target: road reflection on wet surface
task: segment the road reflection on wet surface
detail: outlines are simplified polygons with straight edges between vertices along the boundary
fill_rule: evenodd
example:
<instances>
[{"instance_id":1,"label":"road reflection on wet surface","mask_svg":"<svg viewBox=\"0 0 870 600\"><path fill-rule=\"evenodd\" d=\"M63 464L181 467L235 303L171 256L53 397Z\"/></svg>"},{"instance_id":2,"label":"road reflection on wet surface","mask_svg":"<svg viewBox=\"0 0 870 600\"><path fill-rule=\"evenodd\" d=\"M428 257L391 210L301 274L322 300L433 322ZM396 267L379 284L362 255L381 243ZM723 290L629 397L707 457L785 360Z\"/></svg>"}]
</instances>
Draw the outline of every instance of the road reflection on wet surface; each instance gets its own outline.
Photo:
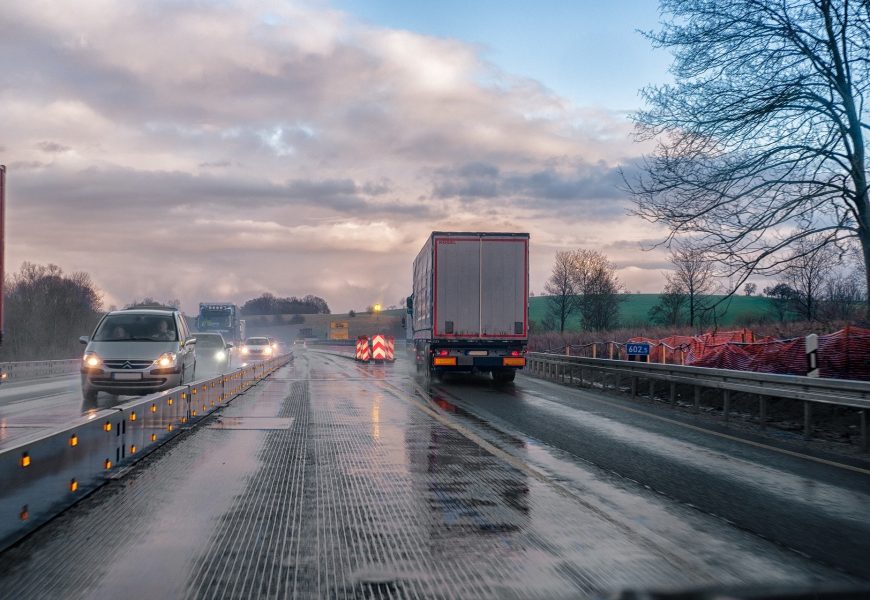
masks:
<instances>
[{"instance_id":1,"label":"road reflection on wet surface","mask_svg":"<svg viewBox=\"0 0 870 600\"><path fill-rule=\"evenodd\" d=\"M501 403L525 399L522 383L505 391L473 378L421 390L402 360L392 365L358 365L344 358L310 351L298 353L295 363L245 393L212 419L149 456L122 479L113 481L0 557L0 596L252 598L256 597L353 598L560 598L591 597L630 587L677 589L712 584L843 582L849 577L694 509L671 503L648 489L557 450L466 407L452 395L480 395Z\"/></svg>"}]
</instances>

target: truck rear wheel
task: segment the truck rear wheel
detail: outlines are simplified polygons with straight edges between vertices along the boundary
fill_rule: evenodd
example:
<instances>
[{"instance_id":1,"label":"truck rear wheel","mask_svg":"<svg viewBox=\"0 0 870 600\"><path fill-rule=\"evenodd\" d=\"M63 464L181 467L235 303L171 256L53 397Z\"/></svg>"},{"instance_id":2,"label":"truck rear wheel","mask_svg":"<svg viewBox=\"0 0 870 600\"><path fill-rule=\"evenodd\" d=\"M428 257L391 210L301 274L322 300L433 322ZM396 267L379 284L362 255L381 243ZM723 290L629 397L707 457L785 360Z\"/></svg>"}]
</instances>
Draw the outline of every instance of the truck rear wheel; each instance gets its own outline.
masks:
<instances>
[{"instance_id":1,"label":"truck rear wheel","mask_svg":"<svg viewBox=\"0 0 870 600\"><path fill-rule=\"evenodd\" d=\"M500 370L492 372L493 379L496 384L504 384L512 382L515 380L516 371L512 369L507 370Z\"/></svg>"}]
</instances>

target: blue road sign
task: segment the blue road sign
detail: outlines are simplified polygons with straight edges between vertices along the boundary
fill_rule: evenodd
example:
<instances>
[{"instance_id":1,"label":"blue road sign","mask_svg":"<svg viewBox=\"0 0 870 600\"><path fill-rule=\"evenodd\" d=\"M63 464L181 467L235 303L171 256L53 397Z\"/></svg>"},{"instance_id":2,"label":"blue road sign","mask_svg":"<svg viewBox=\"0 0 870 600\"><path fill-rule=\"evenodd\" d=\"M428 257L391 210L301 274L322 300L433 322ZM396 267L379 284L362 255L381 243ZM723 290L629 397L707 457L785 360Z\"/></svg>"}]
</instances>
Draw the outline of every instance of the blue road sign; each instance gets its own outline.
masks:
<instances>
[{"instance_id":1,"label":"blue road sign","mask_svg":"<svg viewBox=\"0 0 870 600\"><path fill-rule=\"evenodd\" d=\"M628 356L648 356L650 353L650 343L630 343L626 345L626 352Z\"/></svg>"}]
</instances>

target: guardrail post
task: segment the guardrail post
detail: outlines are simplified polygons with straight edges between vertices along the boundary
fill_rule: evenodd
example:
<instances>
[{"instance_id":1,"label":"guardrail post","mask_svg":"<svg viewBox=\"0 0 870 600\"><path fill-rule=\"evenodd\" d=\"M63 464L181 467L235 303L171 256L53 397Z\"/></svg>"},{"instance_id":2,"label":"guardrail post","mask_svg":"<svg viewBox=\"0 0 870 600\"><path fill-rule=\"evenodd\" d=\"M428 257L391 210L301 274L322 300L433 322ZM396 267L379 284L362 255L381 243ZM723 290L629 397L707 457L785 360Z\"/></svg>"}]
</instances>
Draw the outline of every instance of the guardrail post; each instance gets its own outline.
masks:
<instances>
[{"instance_id":1,"label":"guardrail post","mask_svg":"<svg viewBox=\"0 0 870 600\"><path fill-rule=\"evenodd\" d=\"M728 422L730 414L731 394L731 390L727 388L723 390L723 411L724 421Z\"/></svg>"},{"instance_id":2,"label":"guardrail post","mask_svg":"<svg viewBox=\"0 0 870 600\"><path fill-rule=\"evenodd\" d=\"M594 343L593 341L592 348L592 357L593 359L597 358L597 343Z\"/></svg>"},{"instance_id":3,"label":"guardrail post","mask_svg":"<svg viewBox=\"0 0 870 600\"><path fill-rule=\"evenodd\" d=\"M701 387L696 385L694 388L694 411L696 414L699 413L700 409L701 391Z\"/></svg>"},{"instance_id":4,"label":"guardrail post","mask_svg":"<svg viewBox=\"0 0 870 600\"><path fill-rule=\"evenodd\" d=\"M649 395L651 400L655 400L655 380L654 378L650 378L649 383Z\"/></svg>"},{"instance_id":5,"label":"guardrail post","mask_svg":"<svg viewBox=\"0 0 870 600\"><path fill-rule=\"evenodd\" d=\"M636 398L637 394L637 385L638 381L636 376L632 376L631 379L631 396Z\"/></svg>"},{"instance_id":6,"label":"guardrail post","mask_svg":"<svg viewBox=\"0 0 870 600\"><path fill-rule=\"evenodd\" d=\"M804 401L804 439L808 441L811 437L812 431L811 420L812 416L812 412L811 403L808 401Z\"/></svg>"},{"instance_id":7,"label":"guardrail post","mask_svg":"<svg viewBox=\"0 0 870 600\"><path fill-rule=\"evenodd\" d=\"M670 388L669 399L671 404L675 404L676 402L676 382L670 382Z\"/></svg>"},{"instance_id":8,"label":"guardrail post","mask_svg":"<svg viewBox=\"0 0 870 600\"><path fill-rule=\"evenodd\" d=\"M766 429L767 409L767 405L766 396L759 395L759 420L761 429Z\"/></svg>"}]
</instances>

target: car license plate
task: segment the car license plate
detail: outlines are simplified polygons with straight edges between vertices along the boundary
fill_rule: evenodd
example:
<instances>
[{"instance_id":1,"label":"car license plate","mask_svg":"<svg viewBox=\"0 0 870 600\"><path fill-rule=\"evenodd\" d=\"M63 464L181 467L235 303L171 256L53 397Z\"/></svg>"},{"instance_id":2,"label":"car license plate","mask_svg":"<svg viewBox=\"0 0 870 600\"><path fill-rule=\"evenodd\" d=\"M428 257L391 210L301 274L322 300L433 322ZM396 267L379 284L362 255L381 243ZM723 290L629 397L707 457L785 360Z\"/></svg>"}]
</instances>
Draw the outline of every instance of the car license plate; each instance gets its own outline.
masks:
<instances>
[{"instance_id":1,"label":"car license plate","mask_svg":"<svg viewBox=\"0 0 870 600\"><path fill-rule=\"evenodd\" d=\"M142 373L130 373L118 372L113 374L113 379L118 380L142 380Z\"/></svg>"},{"instance_id":2,"label":"car license plate","mask_svg":"<svg viewBox=\"0 0 870 600\"><path fill-rule=\"evenodd\" d=\"M484 350L472 350L467 353L470 356L488 356L488 351Z\"/></svg>"}]
</instances>

